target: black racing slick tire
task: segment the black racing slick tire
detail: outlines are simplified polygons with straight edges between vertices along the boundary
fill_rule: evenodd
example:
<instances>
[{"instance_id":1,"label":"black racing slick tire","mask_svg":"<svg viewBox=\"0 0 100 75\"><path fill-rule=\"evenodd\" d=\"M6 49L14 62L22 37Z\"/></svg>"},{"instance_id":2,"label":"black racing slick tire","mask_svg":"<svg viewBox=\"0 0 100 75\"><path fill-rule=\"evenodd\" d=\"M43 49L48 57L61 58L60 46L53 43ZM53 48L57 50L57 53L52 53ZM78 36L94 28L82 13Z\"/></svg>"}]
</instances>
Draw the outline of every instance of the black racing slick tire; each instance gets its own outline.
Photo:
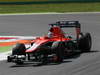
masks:
<instances>
[{"instance_id":1,"label":"black racing slick tire","mask_svg":"<svg viewBox=\"0 0 100 75\"><path fill-rule=\"evenodd\" d=\"M85 33L83 34L82 32L82 36L79 40L79 48L81 51L82 52L89 52L91 50L92 42L91 36L90 33Z\"/></svg>"},{"instance_id":2,"label":"black racing slick tire","mask_svg":"<svg viewBox=\"0 0 100 75\"><path fill-rule=\"evenodd\" d=\"M53 42L52 47L53 51L54 50L57 57L56 63L57 62L63 62L64 56L64 46L63 42L56 41L58 42Z\"/></svg>"},{"instance_id":3,"label":"black racing slick tire","mask_svg":"<svg viewBox=\"0 0 100 75\"><path fill-rule=\"evenodd\" d=\"M7 58L7 62L11 62L12 61L9 55Z\"/></svg>"},{"instance_id":4,"label":"black racing slick tire","mask_svg":"<svg viewBox=\"0 0 100 75\"><path fill-rule=\"evenodd\" d=\"M26 49L25 45L22 43L17 43L13 49L12 50L12 55L25 55L26 53L25 54Z\"/></svg>"}]
</instances>

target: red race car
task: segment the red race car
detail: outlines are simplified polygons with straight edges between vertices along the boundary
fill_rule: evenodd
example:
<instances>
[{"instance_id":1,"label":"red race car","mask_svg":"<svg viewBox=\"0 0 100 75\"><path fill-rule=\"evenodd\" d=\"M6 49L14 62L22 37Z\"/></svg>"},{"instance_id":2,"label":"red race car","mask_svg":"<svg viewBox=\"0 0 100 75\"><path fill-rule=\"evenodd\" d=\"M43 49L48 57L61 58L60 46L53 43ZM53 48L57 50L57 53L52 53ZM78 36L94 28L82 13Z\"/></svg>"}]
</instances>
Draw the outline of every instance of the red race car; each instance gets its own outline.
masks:
<instances>
[{"instance_id":1,"label":"red race car","mask_svg":"<svg viewBox=\"0 0 100 75\"><path fill-rule=\"evenodd\" d=\"M68 56L69 55L70 57L73 53L82 52L88 52L90 51L92 42L91 41L91 37L90 33L82 33L81 30L81 26L79 22L80 21L59 21L53 24L48 24L50 25L50 29L49 30L48 35L40 37L35 38L37 39L32 40L30 44L32 45L28 48L27 49L23 43L17 43L15 47L12 50L12 54L7 57L7 61L9 62L13 62L17 64L22 64L27 61L39 62L43 63L47 63L49 61L59 62L63 62L64 58ZM63 33L63 28L75 28L76 30L76 38L74 38L71 36L66 36L64 31Z\"/></svg>"}]
</instances>

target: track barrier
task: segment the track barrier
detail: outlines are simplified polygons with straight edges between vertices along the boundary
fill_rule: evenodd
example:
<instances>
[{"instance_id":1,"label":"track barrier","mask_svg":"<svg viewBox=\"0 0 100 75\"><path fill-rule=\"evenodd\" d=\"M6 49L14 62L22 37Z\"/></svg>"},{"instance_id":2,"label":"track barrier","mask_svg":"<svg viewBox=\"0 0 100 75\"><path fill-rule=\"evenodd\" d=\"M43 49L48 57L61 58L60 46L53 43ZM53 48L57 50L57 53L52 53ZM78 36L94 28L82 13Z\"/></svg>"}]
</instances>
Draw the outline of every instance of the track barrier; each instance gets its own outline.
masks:
<instances>
[{"instance_id":1,"label":"track barrier","mask_svg":"<svg viewBox=\"0 0 100 75\"><path fill-rule=\"evenodd\" d=\"M61 3L74 2L100 2L100 0L0 0L0 4L41 4L54 3Z\"/></svg>"}]
</instances>

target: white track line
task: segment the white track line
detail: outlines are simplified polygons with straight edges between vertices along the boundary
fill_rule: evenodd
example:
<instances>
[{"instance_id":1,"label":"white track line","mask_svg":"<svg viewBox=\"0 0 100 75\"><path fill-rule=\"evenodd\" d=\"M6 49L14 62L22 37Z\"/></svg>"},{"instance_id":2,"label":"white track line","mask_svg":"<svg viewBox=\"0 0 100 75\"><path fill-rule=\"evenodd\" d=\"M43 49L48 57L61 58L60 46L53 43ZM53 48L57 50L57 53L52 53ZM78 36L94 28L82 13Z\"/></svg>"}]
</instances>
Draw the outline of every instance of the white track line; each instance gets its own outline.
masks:
<instances>
[{"instance_id":1,"label":"white track line","mask_svg":"<svg viewBox=\"0 0 100 75\"><path fill-rule=\"evenodd\" d=\"M57 14L100 14L100 12L67 12L63 13L51 12L45 12L47 13L43 12L45 13L17 13L5 14L0 14L0 16L7 16L20 15L44 15Z\"/></svg>"},{"instance_id":2,"label":"white track line","mask_svg":"<svg viewBox=\"0 0 100 75\"><path fill-rule=\"evenodd\" d=\"M36 39L36 37L38 37L38 36L0 36L1 38L4 38L7 37L7 38L15 38L15 39L0 40L0 42L12 42L12 41L17 41L17 40L28 40L29 39L29 40ZM17 39L16 38L17 38Z\"/></svg>"}]
</instances>

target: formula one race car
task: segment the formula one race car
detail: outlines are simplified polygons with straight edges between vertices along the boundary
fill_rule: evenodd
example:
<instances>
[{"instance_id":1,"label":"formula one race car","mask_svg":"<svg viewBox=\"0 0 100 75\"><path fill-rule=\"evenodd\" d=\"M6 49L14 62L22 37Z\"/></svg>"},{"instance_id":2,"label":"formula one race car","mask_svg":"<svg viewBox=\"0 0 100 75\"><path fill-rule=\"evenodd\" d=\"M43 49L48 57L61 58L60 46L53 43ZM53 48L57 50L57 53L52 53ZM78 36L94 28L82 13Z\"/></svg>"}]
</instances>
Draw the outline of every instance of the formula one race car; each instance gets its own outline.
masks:
<instances>
[{"instance_id":1,"label":"formula one race car","mask_svg":"<svg viewBox=\"0 0 100 75\"><path fill-rule=\"evenodd\" d=\"M60 62L60 63L63 62L64 58L69 55L72 55L73 53L82 52L89 52L91 50L91 46L92 42L91 41L91 37L90 33L82 33L81 30L81 26L79 22L77 21L59 21L53 24L50 24L50 27L48 35L40 37L35 38L37 39L32 40L30 44L31 46L28 48L27 49L23 43L17 43L15 47L12 50L12 54L7 57L7 61L9 62L13 62L17 64L22 64L27 61L39 62L43 63L47 63L47 61ZM71 27L76 29L76 37L75 39L70 36L65 36L65 34L62 29L65 28L71 28Z\"/></svg>"}]
</instances>

